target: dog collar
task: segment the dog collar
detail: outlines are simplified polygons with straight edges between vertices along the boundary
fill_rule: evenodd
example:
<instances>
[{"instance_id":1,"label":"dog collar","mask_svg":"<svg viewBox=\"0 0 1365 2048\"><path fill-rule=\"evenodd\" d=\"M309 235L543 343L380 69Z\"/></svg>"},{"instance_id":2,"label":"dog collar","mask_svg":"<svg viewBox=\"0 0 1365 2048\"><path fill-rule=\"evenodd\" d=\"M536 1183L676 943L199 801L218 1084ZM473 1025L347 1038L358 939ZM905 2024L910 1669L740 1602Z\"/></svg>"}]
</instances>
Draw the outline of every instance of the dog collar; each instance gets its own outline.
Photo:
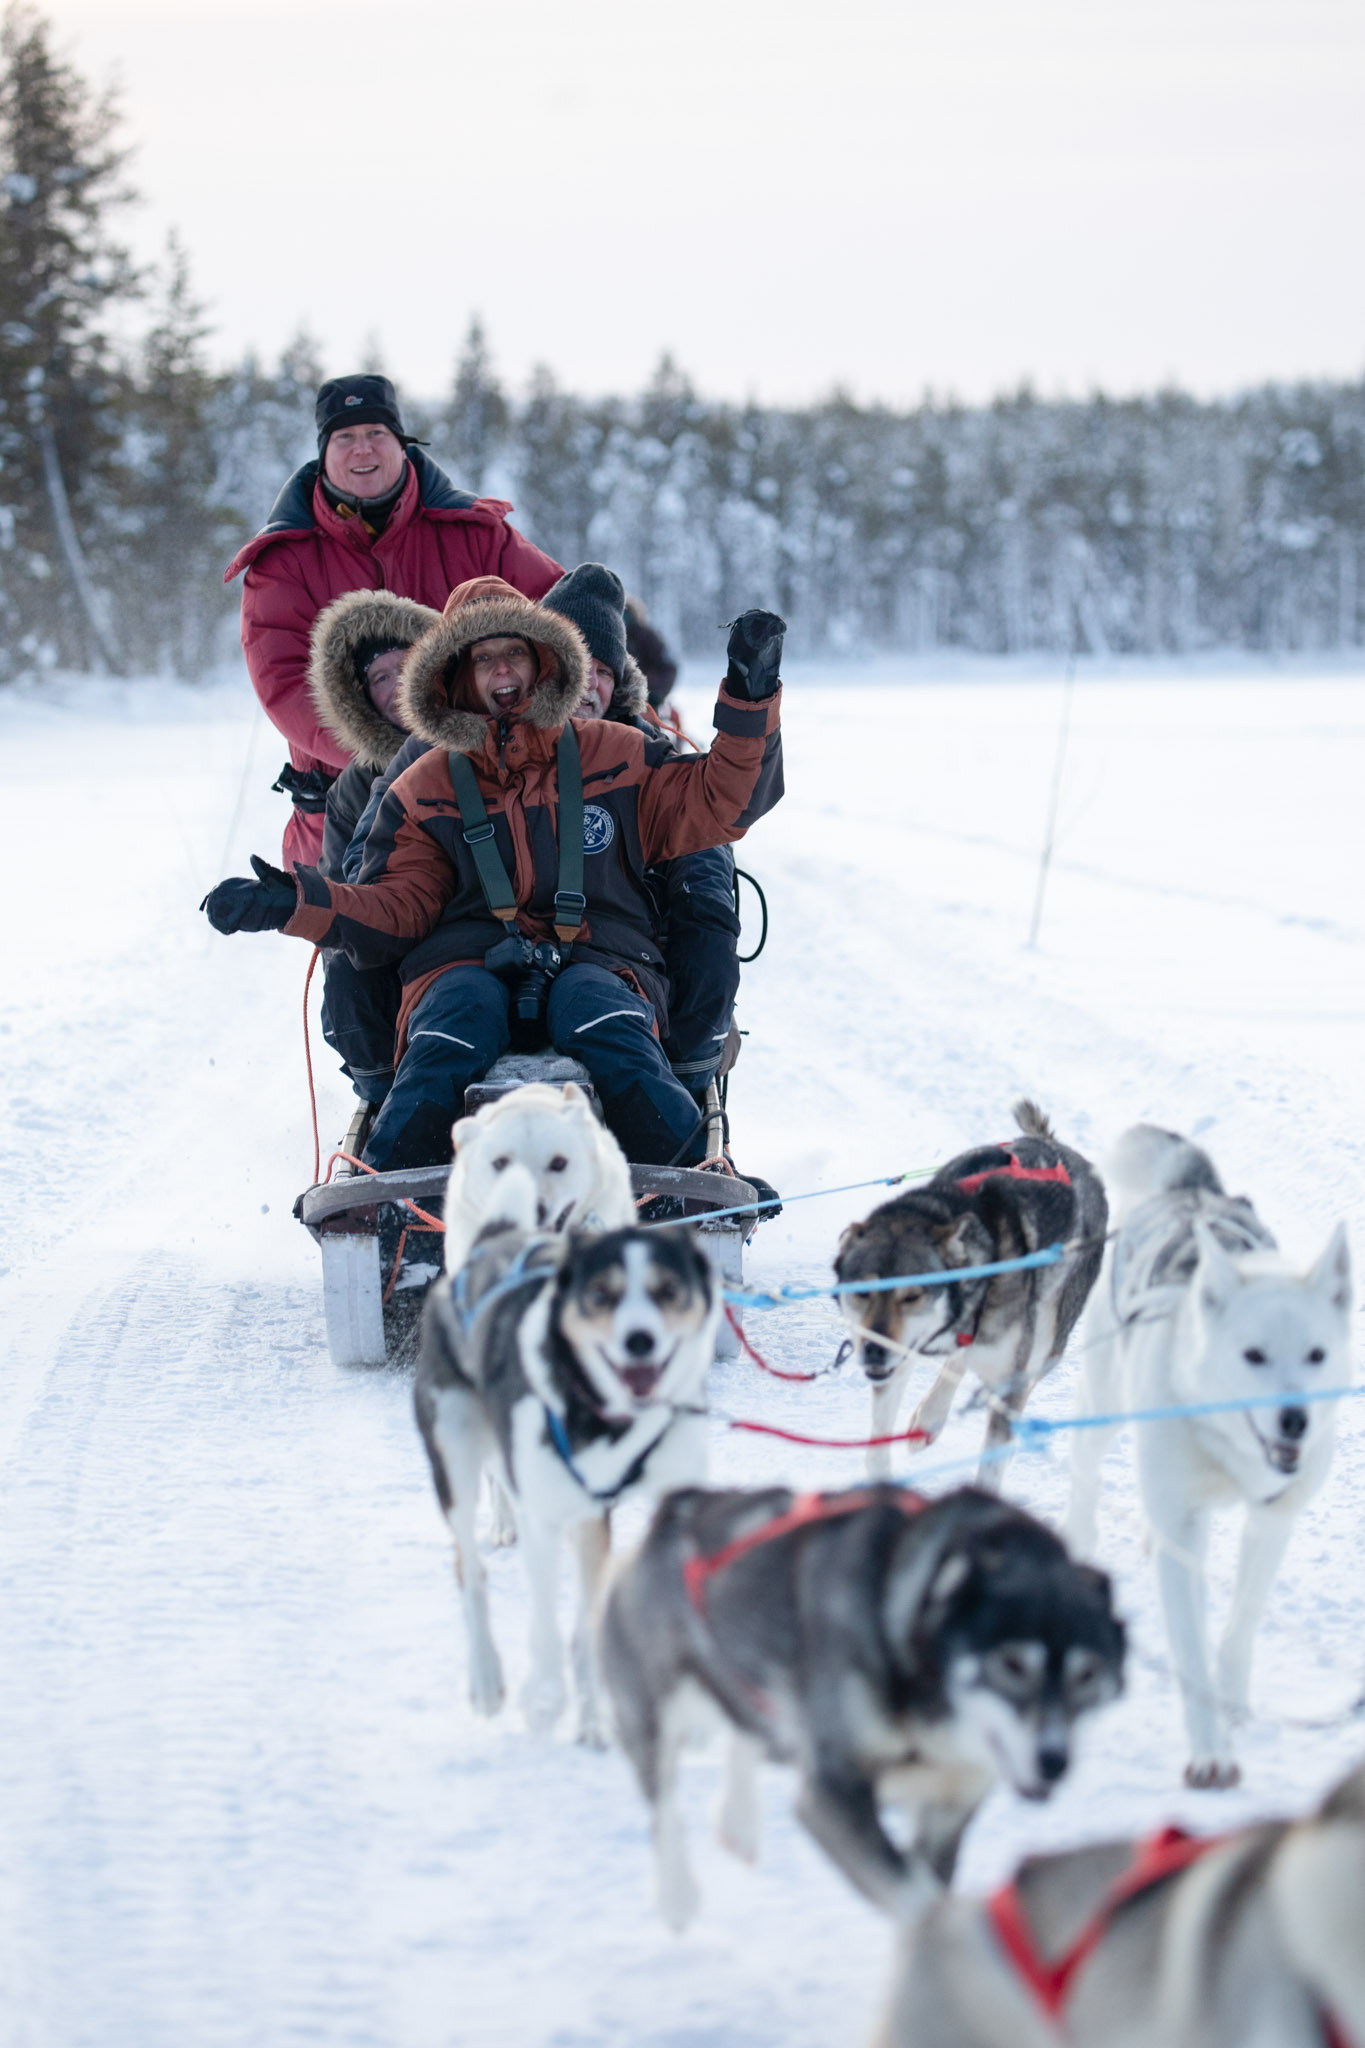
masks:
<instances>
[{"instance_id":1,"label":"dog collar","mask_svg":"<svg viewBox=\"0 0 1365 2048\"><path fill-rule=\"evenodd\" d=\"M610 1489L597 1489L591 1486L575 1462L563 1419L548 1404L542 1403L549 1440L571 1476L584 1492L595 1501L610 1503L641 1477L648 1461L661 1442L675 1418L676 1411L666 1408L664 1421L658 1433L633 1460L618 1482Z\"/></svg>"}]
</instances>

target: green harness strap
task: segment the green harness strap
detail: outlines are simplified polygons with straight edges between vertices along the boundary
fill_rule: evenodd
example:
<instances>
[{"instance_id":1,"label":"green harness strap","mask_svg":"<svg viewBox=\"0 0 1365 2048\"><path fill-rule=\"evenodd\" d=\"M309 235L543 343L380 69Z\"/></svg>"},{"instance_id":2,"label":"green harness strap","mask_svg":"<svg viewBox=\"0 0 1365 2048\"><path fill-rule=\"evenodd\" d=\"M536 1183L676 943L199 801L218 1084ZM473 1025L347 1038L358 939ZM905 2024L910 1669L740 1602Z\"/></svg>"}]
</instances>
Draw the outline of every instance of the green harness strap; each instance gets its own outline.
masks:
<instances>
[{"instance_id":1,"label":"green harness strap","mask_svg":"<svg viewBox=\"0 0 1365 2048\"><path fill-rule=\"evenodd\" d=\"M584 812L580 750L571 723L564 723L557 745L557 770L559 805L559 852L558 885L554 900L554 929L562 945L571 945L580 933L586 903L583 891L584 859ZM471 852L487 904L494 915L510 929L518 910L514 889L494 842L494 827L480 793L475 772L467 754L451 750L448 754L448 768L462 823L462 835Z\"/></svg>"}]
</instances>

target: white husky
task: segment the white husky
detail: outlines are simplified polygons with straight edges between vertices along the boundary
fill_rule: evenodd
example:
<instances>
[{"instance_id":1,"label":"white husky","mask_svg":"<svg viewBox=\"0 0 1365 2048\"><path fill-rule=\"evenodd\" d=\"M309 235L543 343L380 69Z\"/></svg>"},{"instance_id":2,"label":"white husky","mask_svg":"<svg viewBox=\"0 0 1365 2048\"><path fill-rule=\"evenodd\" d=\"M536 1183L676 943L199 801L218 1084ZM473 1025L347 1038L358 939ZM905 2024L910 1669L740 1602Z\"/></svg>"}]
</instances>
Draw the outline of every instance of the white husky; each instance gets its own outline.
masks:
<instances>
[{"instance_id":1,"label":"white husky","mask_svg":"<svg viewBox=\"0 0 1365 2048\"><path fill-rule=\"evenodd\" d=\"M585 1092L573 1081L560 1087L533 1081L502 1096L453 1126L454 1161L446 1195L445 1266L453 1274L464 1264L498 1190L500 1176L513 1161L526 1169L535 1185L538 1228L559 1234L575 1226L603 1229L623 1228L637 1220L628 1164L618 1143L597 1120Z\"/></svg>"},{"instance_id":2,"label":"white husky","mask_svg":"<svg viewBox=\"0 0 1365 2048\"><path fill-rule=\"evenodd\" d=\"M1107 1171L1120 1226L1091 1305L1085 1362L1085 1404L1089 1413L1264 1398L1264 1405L1140 1423L1136 1434L1140 1487L1158 1558L1160 1592L1191 1746L1186 1782L1204 1788L1231 1786L1240 1776L1231 1754L1230 1721L1246 1707L1255 1632L1293 1527L1293 1519L1322 1484L1331 1461L1336 1402L1303 1397L1351 1383L1350 1330L1352 1299L1350 1253L1342 1225L1307 1275L1291 1271L1247 1200L1227 1197L1208 1155L1175 1133L1140 1124L1123 1136ZM1209 1512L1239 1501L1246 1511L1232 1612L1213 1670L1206 1638L1204 1556ZM1082 1555L1092 1549L1101 1462L1114 1429L1077 1431L1073 1446L1069 1540Z\"/></svg>"}]
</instances>

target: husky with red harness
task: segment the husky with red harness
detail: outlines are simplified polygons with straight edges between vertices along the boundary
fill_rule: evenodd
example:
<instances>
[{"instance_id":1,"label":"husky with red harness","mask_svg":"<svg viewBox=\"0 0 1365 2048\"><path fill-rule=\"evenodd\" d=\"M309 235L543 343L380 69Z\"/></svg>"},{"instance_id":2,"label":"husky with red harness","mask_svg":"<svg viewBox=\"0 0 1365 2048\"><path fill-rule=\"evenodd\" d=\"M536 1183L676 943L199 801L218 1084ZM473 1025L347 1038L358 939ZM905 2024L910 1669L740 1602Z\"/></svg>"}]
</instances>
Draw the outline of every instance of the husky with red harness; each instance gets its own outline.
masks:
<instances>
[{"instance_id":1,"label":"husky with red harness","mask_svg":"<svg viewBox=\"0 0 1365 2048\"><path fill-rule=\"evenodd\" d=\"M875 2048L1192 2048L1361 2048L1365 2037L1365 1768L1357 1767L1305 1821L1259 1823L1220 1837L1194 1837L1172 1827L1144 1840L1107 1843L1028 1860L1011 1883L987 1898L945 1898L908 1935Z\"/></svg>"},{"instance_id":2,"label":"husky with red harness","mask_svg":"<svg viewBox=\"0 0 1365 2048\"><path fill-rule=\"evenodd\" d=\"M872 1903L897 1916L921 1911L951 1878L960 1838L977 1807L1000 1777L1026 1798L1045 1799L1068 1768L1076 1718L1118 1694L1125 1646L1105 1575L1073 1563L1059 1539L1027 1513L973 1488L933 1500L882 1484L862 1491L800 1495L779 1487L756 1491L679 1490L665 1499L639 1552L617 1577L603 1617L602 1661L619 1735L651 1809L659 1909L675 1929L687 1924L697 1905L675 1793L679 1754L700 1707L718 1709L731 1728L730 1770L721 1812L721 1839L747 1861L757 1855L756 1763L763 1757L800 1771L799 1817L844 1874ZM880 1807L903 1810L910 1844L901 1849L883 1826Z\"/></svg>"},{"instance_id":3,"label":"husky with red harness","mask_svg":"<svg viewBox=\"0 0 1365 2048\"><path fill-rule=\"evenodd\" d=\"M834 1262L839 1283L874 1282L994 1264L1060 1246L1057 1262L986 1279L952 1279L840 1296L840 1305L853 1327L856 1355L872 1387L872 1437L891 1436L905 1381L919 1356L940 1361L939 1377L916 1409L910 1425L929 1443L940 1433L968 1364L993 1397L980 1483L999 1487L1012 1416L1021 1412L1033 1386L1059 1359L1099 1274L1107 1225L1107 1203L1101 1178L1082 1155L1057 1140L1046 1117L1029 1101L1013 1108L1021 1137L958 1155L922 1186L881 1205L843 1233ZM868 1474L878 1478L890 1472L887 1448L879 1445L868 1452Z\"/></svg>"}]
</instances>

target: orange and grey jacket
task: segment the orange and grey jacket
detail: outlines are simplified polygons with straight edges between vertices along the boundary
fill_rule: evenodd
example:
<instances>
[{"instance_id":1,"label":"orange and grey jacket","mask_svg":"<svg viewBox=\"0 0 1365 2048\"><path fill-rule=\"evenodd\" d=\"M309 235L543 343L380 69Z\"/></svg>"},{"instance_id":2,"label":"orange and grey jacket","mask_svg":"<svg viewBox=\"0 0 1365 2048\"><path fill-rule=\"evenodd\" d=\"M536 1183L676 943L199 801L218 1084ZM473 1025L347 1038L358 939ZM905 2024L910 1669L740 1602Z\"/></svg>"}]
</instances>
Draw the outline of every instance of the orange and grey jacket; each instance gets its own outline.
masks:
<instances>
[{"instance_id":1,"label":"orange and grey jacket","mask_svg":"<svg viewBox=\"0 0 1365 2048\"><path fill-rule=\"evenodd\" d=\"M483 578L466 602L455 591L442 621L415 645L404 669L401 710L406 727L432 747L389 787L370 832L359 883L342 883L296 863L299 902L286 932L345 951L359 967L399 962L410 1008L418 984L457 962L480 962L504 931L488 907L462 825L447 760L452 750L470 757L494 832L494 843L516 893L518 929L535 938L551 938L558 873L556 739L582 694L588 655L571 622ZM666 984L644 872L651 863L738 840L782 795L779 695L757 704L721 688L714 716L717 737L707 755L678 756L669 738L601 719L573 720L583 768L586 915L573 956L628 974L655 1004L666 1029ZM540 659L539 677L527 710L511 721L451 708L450 688L460 656L477 640L505 635L528 638Z\"/></svg>"}]
</instances>

